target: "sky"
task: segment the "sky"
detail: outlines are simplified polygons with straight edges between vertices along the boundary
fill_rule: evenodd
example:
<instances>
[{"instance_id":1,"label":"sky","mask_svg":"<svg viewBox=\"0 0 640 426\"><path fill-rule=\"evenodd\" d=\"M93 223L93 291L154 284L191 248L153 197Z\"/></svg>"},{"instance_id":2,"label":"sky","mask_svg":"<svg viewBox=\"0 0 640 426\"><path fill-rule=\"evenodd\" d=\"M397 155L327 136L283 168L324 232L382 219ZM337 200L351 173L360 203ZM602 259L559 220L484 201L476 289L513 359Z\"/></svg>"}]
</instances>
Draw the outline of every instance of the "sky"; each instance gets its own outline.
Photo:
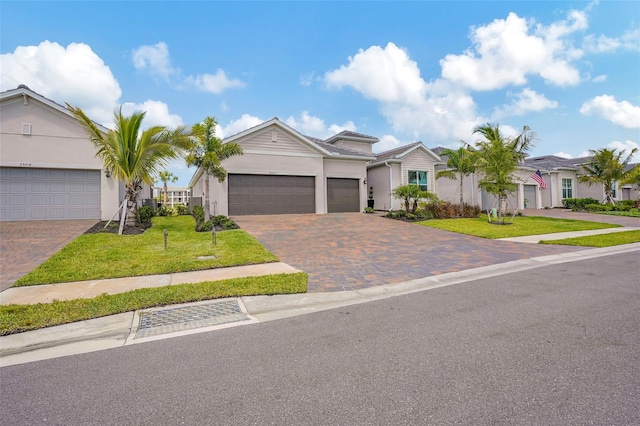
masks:
<instances>
[{"instance_id":1,"label":"sky","mask_svg":"<svg viewBox=\"0 0 640 426\"><path fill-rule=\"evenodd\" d=\"M531 156L554 154L568 158L584 156L591 149L609 147L628 151L640 144L640 5L635 1L415 1L411 2L265 1L178 1L40 2L3 0L0 4L0 91L15 89L20 83L57 102L82 108L96 122L112 127L114 110L121 106L124 114L146 110L144 125L190 126L211 115L218 121L217 136L227 137L275 117L305 135L324 138L348 129L380 138L373 150L380 152L420 140L429 148L439 146L458 148L461 140L472 144L479 139L472 129L485 123L498 124L506 136L516 134L526 124L538 135ZM167 167L179 180L175 185L186 186L195 171L179 159Z\"/></svg>"}]
</instances>

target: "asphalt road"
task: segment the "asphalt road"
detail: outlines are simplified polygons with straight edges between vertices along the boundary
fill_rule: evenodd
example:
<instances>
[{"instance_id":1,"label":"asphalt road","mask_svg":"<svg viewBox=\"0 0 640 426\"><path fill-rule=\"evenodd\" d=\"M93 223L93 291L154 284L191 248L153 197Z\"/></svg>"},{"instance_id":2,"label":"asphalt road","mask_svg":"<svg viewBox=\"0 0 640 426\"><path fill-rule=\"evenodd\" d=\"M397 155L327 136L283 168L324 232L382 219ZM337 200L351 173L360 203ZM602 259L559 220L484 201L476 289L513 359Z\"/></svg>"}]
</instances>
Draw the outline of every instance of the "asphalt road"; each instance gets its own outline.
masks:
<instances>
[{"instance_id":1,"label":"asphalt road","mask_svg":"<svg viewBox=\"0 0 640 426\"><path fill-rule=\"evenodd\" d=\"M10 367L0 369L1 402L0 421L1 425L74 424L142 424L289 425L518 424L640 424L640 269L637 252L557 265L299 317Z\"/></svg>"}]
</instances>

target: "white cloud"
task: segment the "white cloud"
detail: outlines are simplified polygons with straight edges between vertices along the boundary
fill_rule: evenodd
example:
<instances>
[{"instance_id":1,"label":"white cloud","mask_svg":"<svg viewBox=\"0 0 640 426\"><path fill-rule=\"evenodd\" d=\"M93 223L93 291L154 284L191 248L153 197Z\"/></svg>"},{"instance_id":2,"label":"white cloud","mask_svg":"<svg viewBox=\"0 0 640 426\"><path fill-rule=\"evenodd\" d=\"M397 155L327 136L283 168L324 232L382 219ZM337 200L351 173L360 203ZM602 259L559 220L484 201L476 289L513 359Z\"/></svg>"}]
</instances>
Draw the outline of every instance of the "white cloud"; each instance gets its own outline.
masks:
<instances>
[{"instance_id":1,"label":"white cloud","mask_svg":"<svg viewBox=\"0 0 640 426\"><path fill-rule=\"evenodd\" d=\"M226 112L230 109L229 108L226 102L224 102L224 101L220 103L220 107L221 111Z\"/></svg>"},{"instance_id":2,"label":"white cloud","mask_svg":"<svg viewBox=\"0 0 640 426\"><path fill-rule=\"evenodd\" d=\"M243 114L239 119L233 120L227 125L223 129L219 126L216 127L216 134L219 138L223 138L227 137L232 136L243 131L256 126L264 122L265 121L253 115L247 114Z\"/></svg>"},{"instance_id":3,"label":"white cloud","mask_svg":"<svg viewBox=\"0 0 640 426\"><path fill-rule=\"evenodd\" d=\"M167 79L173 74L180 72L172 67L168 47L165 42L160 42L154 45L144 45L132 51L132 58L135 68L141 70L149 70L151 73L156 74L166 79Z\"/></svg>"},{"instance_id":4,"label":"white cloud","mask_svg":"<svg viewBox=\"0 0 640 426\"><path fill-rule=\"evenodd\" d=\"M462 86L477 90L490 90L497 89L510 85L526 85L528 75L538 75L551 84L562 86L574 85L580 82L579 72L571 63L582 56L582 51L573 47L568 36L587 27L587 20L584 12L570 11L567 20L557 21L546 27L521 17L511 12L506 19L497 19L488 25L472 28L470 37L474 47L459 55L448 54L440 61L443 77Z\"/></svg>"},{"instance_id":5,"label":"white cloud","mask_svg":"<svg viewBox=\"0 0 640 426\"><path fill-rule=\"evenodd\" d=\"M14 89L20 84L25 84L32 90L61 104L67 103L80 108L91 118L97 122L106 124L112 121L114 109L122 93L118 82L107 65L103 61L88 45L81 43L71 43L66 48L55 42L44 41L37 46L18 46L14 52L0 55L0 90Z\"/></svg>"},{"instance_id":6,"label":"white cloud","mask_svg":"<svg viewBox=\"0 0 640 426\"><path fill-rule=\"evenodd\" d=\"M399 102L411 104L420 103L426 90L426 84L420 75L420 71L416 62L410 59L406 51L400 48L393 43L388 43L386 47L372 46L366 50L360 49L356 55L348 58L349 63L335 70L327 72L324 77L325 81L329 87L341 88L345 86L350 86L367 98L387 102Z\"/></svg>"},{"instance_id":7,"label":"white cloud","mask_svg":"<svg viewBox=\"0 0 640 426\"><path fill-rule=\"evenodd\" d=\"M640 28L627 30L621 37L608 37L601 34L598 38L594 35L587 35L584 39L584 49L587 51L597 53L607 53L619 50L640 51Z\"/></svg>"},{"instance_id":8,"label":"white cloud","mask_svg":"<svg viewBox=\"0 0 640 426\"><path fill-rule=\"evenodd\" d=\"M592 79L592 82L599 83L599 82L603 82L607 80L607 76L605 75L598 75Z\"/></svg>"},{"instance_id":9,"label":"white cloud","mask_svg":"<svg viewBox=\"0 0 640 426\"><path fill-rule=\"evenodd\" d=\"M144 45L137 48L132 51L132 60L135 68L141 70L147 71L153 75L160 76L175 88L193 87L198 90L215 94L219 94L228 89L245 87L247 84L238 79L228 77L223 69L217 69L215 74L206 73L202 74L184 76L179 68L175 68L172 64L169 49L166 43L161 41L154 45Z\"/></svg>"},{"instance_id":10,"label":"white cloud","mask_svg":"<svg viewBox=\"0 0 640 426\"><path fill-rule=\"evenodd\" d=\"M310 73L306 74L300 76L299 81L301 86L306 87L310 86L312 83L315 75L314 71Z\"/></svg>"},{"instance_id":11,"label":"white cloud","mask_svg":"<svg viewBox=\"0 0 640 426\"><path fill-rule=\"evenodd\" d=\"M601 95L585 102L579 110L583 115L598 115L616 124L626 128L640 128L640 106L634 105L627 101L616 101L615 97L610 95Z\"/></svg>"},{"instance_id":12,"label":"white cloud","mask_svg":"<svg viewBox=\"0 0 640 426\"><path fill-rule=\"evenodd\" d=\"M174 128L184 124L181 117L175 114L171 114L167 104L160 101L148 100L141 104L131 103L122 103L122 111L124 115L130 115L135 112L146 111L146 114L142 124L145 129L154 126L164 126L170 128Z\"/></svg>"},{"instance_id":13,"label":"white cloud","mask_svg":"<svg viewBox=\"0 0 640 426\"><path fill-rule=\"evenodd\" d=\"M246 84L238 79L229 79L226 74L222 69L218 69L215 74L203 74L195 76L190 76L185 79L186 83L202 91L217 94L222 93L224 90L232 88L243 88Z\"/></svg>"},{"instance_id":14,"label":"white cloud","mask_svg":"<svg viewBox=\"0 0 640 426\"><path fill-rule=\"evenodd\" d=\"M529 88L525 88L519 93L516 94L508 92L508 96L513 99L512 104L506 104L496 110L493 117L495 119L501 118L507 116L521 116L531 112L538 112L547 109L557 109L558 103L551 100Z\"/></svg>"},{"instance_id":15,"label":"white cloud","mask_svg":"<svg viewBox=\"0 0 640 426\"><path fill-rule=\"evenodd\" d=\"M355 131L357 128L351 120L341 125L337 124L326 125L323 119L310 115L307 111L303 111L298 118L291 116L284 120L285 123L299 132L303 134L320 138L326 138L345 130Z\"/></svg>"},{"instance_id":16,"label":"white cloud","mask_svg":"<svg viewBox=\"0 0 640 426\"><path fill-rule=\"evenodd\" d=\"M633 149L637 149L638 150L632 158L630 162L635 162L640 161L640 145L634 141L628 140L623 141L625 142L617 141L613 141L608 144L606 148L617 150L622 153L622 159L625 159L628 154L630 154Z\"/></svg>"},{"instance_id":17,"label":"white cloud","mask_svg":"<svg viewBox=\"0 0 640 426\"><path fill-rule=\"evenodd\" d=\"M559 157L567 159L571 159L573 158L572 155L561 151L561 152L554 153L553 155Z\"/></svg>"}]
</instances>

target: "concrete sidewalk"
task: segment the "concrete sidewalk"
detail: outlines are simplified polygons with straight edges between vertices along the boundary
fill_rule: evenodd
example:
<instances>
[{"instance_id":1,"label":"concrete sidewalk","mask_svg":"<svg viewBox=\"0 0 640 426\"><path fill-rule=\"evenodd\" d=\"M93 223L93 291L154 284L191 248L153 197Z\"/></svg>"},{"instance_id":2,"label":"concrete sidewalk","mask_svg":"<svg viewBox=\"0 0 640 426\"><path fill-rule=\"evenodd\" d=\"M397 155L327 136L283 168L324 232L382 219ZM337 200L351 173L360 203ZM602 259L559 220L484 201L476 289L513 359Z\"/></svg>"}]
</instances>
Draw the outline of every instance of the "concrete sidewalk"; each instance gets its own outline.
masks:
<instances>
[{"instance_id":1,"label":"concrete sidewalk","mask_svg":"<svg viewBox=\"0 0 640 426\"><path fill-rule=\"evenodd\" d=\"M212 269L163 275L154 275L64 283L32 286L13 287L0 293L0 305L48 303L58 300L71 300L81 298L91 298L104 294L115 294L137 289L160 287L171 285L215 281L226 279L281 274L296 273L300 271L282 262L270 263Z\"/></svg>"},{"instance_id":2,"label":"concrete sidewalk","mask_svg":"<svg viewBox=\"0 0 640 426\"><path fill-rule=\"evenodd\" d=\"M532 269L560 263L570 262L636 251L640 251L640 243L597 249L589 249L514 261L505 263L427 277L403 282L356 290L326 293L311 293L288 295L264 296L253 296L234 298L251 321L240 322L213 327L192 330L182 333L174 333L147 339L134 340L131 336L135 334L142 312L148 311L131 312L85 321L0 337L0 367L69 355L89 352L199 332L290 317L402 295L472 281L479 279ZM156 309L171 309L171 306Z\"/></svg>"},{"instance_id":3,"label":"concrete sidewalk","mask_svg":"<svg viewBox=\"0 0 640 426\"><path fill-rule=\"evenodd\" d=\"M547 234L537 235L518 237L514 237L499 239L499 241L505 241L527 243L537 244L541 241L548 240L555 240L580 237L613 233L620 232L640 230L640 227L621 227L619 228L611 228L592 230L567 232Z\"/></svg>"}]
</instances>

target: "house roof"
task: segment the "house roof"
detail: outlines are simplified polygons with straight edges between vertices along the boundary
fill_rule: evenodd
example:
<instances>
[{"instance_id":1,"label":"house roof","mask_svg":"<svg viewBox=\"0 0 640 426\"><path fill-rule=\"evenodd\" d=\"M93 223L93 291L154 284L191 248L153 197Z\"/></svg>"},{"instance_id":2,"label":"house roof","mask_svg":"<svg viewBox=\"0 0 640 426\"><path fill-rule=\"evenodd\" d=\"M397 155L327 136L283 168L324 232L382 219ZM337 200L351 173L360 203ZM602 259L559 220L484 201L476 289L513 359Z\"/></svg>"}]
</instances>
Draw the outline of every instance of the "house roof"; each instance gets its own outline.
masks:
<instances>
[{"instance_id":1,"label":"house roof","mask_svg":"<svg viewBox=\"0 0 640 426\"><path fill-rule=\"evenodd\" d=\"M352 131L345 130L323 141L329 145L339 140L350 140L362 142L367 142L371 144L378 142L380 140L376 137L372 136Z\"/></svg>"},{"instance_id":2,"label":"house roof","mask_svg":"<svg viewBox=\"0 0 640 426\"><path fill-rule=\"evenodd\" d=\"M28 86L21 84L15 89L11 89L0 93L0 101L2 101L18 97L29 97L38 101L76 120L75 116L64 106L32 90ZM109 131L106 127L94 121L94 123L101 131L105 133Z\"/></svg>"},{"instance_id":3,"label":"house roof","mask_svg":"<svg viewBox=\"0 0 640 426\"><path fill-rule=\"evenodd\" d=\"M523 165L529 167L537 169L554 170L567 169L574 170L579 168L581 163L582 164L591 157L582 157L570 159L565 158L553 155L546 155L548 156L543 156L527 158L524 160Z\"/></svg>"},{"instance_id":4,"label":"house roof","mask_svg":"<svg viewBox=\"0 0 640 426\"><path fill-rule=\"evenodd\" d=\"M404 157L414 151L420 149L427 155L433 159L438 162L441 161L440 157L435 153L424 145L422 142L418 141L410 144L400 146L384 152L378 154L376 160L369 166L376 166L384 163L390 161L400 161Z\"/></svg>"}]
</instances>

